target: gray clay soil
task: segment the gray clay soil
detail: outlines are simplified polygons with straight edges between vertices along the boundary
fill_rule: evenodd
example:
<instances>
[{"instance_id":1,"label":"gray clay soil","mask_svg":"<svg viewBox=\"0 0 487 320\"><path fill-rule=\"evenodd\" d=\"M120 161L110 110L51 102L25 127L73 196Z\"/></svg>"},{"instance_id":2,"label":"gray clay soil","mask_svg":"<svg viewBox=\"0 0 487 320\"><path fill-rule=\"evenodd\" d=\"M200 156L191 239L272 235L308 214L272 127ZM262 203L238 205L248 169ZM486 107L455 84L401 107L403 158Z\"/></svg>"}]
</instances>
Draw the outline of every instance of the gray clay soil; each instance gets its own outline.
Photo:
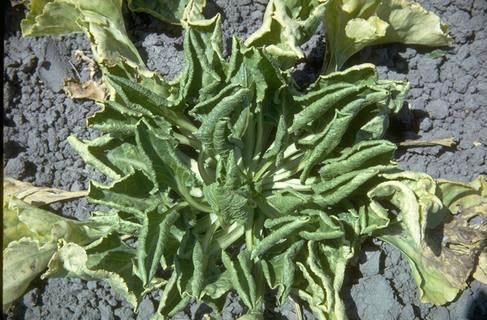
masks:
<instances>
[{"instance_id":1,"label":"gray clay soil","mask_svg":"<svg viewBox=\"0 0 487 320\"><path fill-rule=\"evenodd\" d=\"M487 174L487 20L487 0L422 0L422 4L439 15L449 26L454 43L444 56L436 57L430 50L393 45L367 49L358 54L354 59L378 64L381 77L391 79L406 79L412 84L408 100L410 111L405 110L394 120L390 131L391 139L398 141L409 139L420 140L454 137L459 143L455 148L428 147L402 149L395 155L402 168L427 172L434 177L468 181L480 174ZM42 186L50 186L74 191L85 189L89 179L103 180L101 176L85 165L64 140L73 133L81 138L93 138L98 134L85 126L84 118L98 108L93 102L71 100L62 91L62 79L69 77L88 78L88 67L74 58L74 50L80 50L90 56L89 44L83 35L69 35L61 37L24 38L20 36L19 25L24 9L6 7L3 80L4 130L4 175ZM451 304L439 307L421 304L407 264L396 249L376 240L364 244L363 250L355 263L347 269L347 282L342 292L350 319L377 320L384 319L487 319L487 287L475 281ZM158 293L143 299L138 315L104 283L74 279L50 279L33 283L32 288L12 306L4 317L8 319L42 319L53 320L76 319L148 319L157 305ZM132 38L150 68L171 79L183 68L181 29L158 22L147 15L128 15L127 24ZM227 48L232 34L245 38L260 26L267 0L209 0L208 13L221 12ZM322 30L303 46L307 56L294 75L296 82L304 86L315 78L321 67L324 46ZM85 220L92 206L83 199L50 207L60 214ZM277 308L269 297L265 319L296 319L294 305L290 302ZM230 293L224 312L224 319L235 319L244 311L236 296ZM208 310L206 306L194 303L173 319L199 319ZM304 310L305 319L314 319L309 310Z\"/></svg>"}]
</instances>

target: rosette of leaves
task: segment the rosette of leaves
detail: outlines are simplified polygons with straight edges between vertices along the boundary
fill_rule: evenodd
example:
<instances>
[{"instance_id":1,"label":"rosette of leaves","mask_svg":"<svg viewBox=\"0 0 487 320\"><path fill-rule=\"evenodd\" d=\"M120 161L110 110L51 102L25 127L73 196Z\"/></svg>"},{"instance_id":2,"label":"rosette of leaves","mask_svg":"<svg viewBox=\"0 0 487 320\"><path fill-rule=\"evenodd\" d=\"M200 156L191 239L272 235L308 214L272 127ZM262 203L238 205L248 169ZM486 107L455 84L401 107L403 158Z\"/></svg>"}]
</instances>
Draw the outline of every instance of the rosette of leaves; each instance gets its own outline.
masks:
<instances>
[{"instance_id":1,"label":"rosette of leaves","mask_svg":"<svg viewBox=\"0 0 487 320\"><path fill-rule=\"evenodd\" d=\"M274 51L265 46L276 39L263 32L260 42L243 44L234 38L231 57L226 61L222 55L219 16L206 20L201 18L200 2L189 1L186 8L184 52L186 67L175 81L167 81L145 69L142 63L122 53L114 60L101 59L104 81L110 91L110 99L103 102L103 109L88 120L88 124L104 134L93 141L68 140L84 159L111 179L109 186L91 181L89 196L90 201L112 207L110 212L94 212L92 220L105 227L105 233L87 246L61 240L44 276L72 276L106 280L135 307L143 294L157 288L163 289L155 318L166 318L181 310L193 299L205 302L213 307L217 318L227 292L234 289L248 309L242 319L259 319L263 317L265 292L274 291L280 304L289 297L307 303L319 319L346 319L344 307L339 294L345 275L345 268L365 237L375 236L398 247L408 258L424 302L443 303L454 298L474 269L476 279L485 279L485 270L476 266L477 259L485 259L485 182L481 178L470 185L435 181L426 175L400 172L391 161L395 145L382 139L391 114L399 110L408 87L406 82L378 80L374 66L365 64L323 76L303 92L294 89L282 67L281 48L296 48L297 42L276 44ZM292 38L291 30L308 30L315 20L305 18L312 10L304 4L296 17L307 22L285 25L280 30ZM446 250L429 235L448 230L452 250ZM457 269L441 266L447 261L455 261Z\"/></svg>"},{"instance_id":2,"label":"rosette of leaves","mask_svg":"<svg viewBox=\"0 0 487 320\"><path fill-rule=\"evenodd\" d=\"M82 142L71 136L70 142L85 160L113 180L109 186L92 181L89 192L90 201L112 207L122 221L136 225L137 249L134 271L146 290L164 286L158 313L162 316L173 315L193 299L201 300L220 310L227 292L235 289L248 309L248 317L262 317L264 292L274 288L281 303L291 294L307 301L315 312L323 317L336 314L343 316L342 307L338 294L346 262L353 252L358 236L351 225L355 218L351 199L361 194L380 173L394 168L391 158L395 145L381 139L388 125L388 116L401 107L407 86L404 82L379 80L373 65L361 65L320 78L305 92L294 91L271 56L259 49L244 46L234 38L231 58L222 59L219 15L212 19L187 24L184 45L186 67L178 79L170 83L153 74L141 71L127 62L108 68L104 78L112 91L111 99L103 103L103 110L88 119L88 124L105 133L98 139Z\"/></svg>"}]
</instances>

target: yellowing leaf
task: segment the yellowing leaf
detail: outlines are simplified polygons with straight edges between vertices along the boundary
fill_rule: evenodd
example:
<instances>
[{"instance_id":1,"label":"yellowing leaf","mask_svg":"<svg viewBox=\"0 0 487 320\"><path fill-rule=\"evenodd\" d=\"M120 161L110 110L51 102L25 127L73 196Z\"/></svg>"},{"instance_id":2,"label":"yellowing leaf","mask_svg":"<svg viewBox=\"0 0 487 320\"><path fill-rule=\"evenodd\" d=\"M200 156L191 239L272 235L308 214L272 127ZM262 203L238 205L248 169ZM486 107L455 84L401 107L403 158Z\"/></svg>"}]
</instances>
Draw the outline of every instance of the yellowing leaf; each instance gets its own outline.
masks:
<instances>
[{"instance_id":1,"label":"yellowing leaf","mask_svg":"<svg viewBox=\"0 0 487 320\"><path fill-rule=\"evenodd\" d=\"M74 243L66 243L65 241L61 241L60 247L50 261L48 271L42 276L74 276L89 280L95 279L107 281L115 292L123 296L132 306L137 307L137 299L133 292L136 287L134 284L129 290L126 280L118 274L124 271L120 269L115 272L102 269L90 269L87 264L90 262L86 249ZM120 261L131 264L130 257L129 255L127 261ZM112 261L112 265L116 265L118 261ZM111 258L116 259L116 255ZM131 269L127 270L131 273Z\"/></svg>"},{"instance_id":2,"label":"yellowing leaf","mask_svg":"<svg viewBox=\"0 0 487 320\"><path fill-rule=\"evenodd\" d=\"M159 19L165 22L173 24L181 24L181 20L185 19L185 13L187 12L187 8L195 5L199 6L200 10L204 8L206 4L206 0L195 0L197 1L189 0L128 0L129 9L135 12L144 12L150 14Z\"/></svg>"},{"instance_id":3,"label":"yellowing leaf","mask_svg":"<svg viewBox=\"0 0 487 320\"><path fill-rule=\"evenodd\" d=\"M45 270L50 259L57 249L56 241L53 241L42 244L38 241L27 238L23 238L18 241L11 242L6 249L3 250L3 287L2 291L3 301L3 310L5 311L9 304L22 295L29 285L32 280L37 277L41 272Z\"/></svg>"},{"instance_id":4,"label":"yellowing leaf","mask_svg":"<svg viewBox=\"0 0 487 320\"><path fill-rule=\"evenodd\" d=\"M410 262L412 272L421 293L421 301L436 304L443 304L451 301L457 296L458 292L466 287L468 279L476 268L479 279L483 279L483 270L479 256L481 252L485 252L487 235L487 198L477 189L481 184L482 179L475 180L471 185L445 181L439 183L440 188L435 188L435 184L425 179L426 175L421 175L407 172L395 174L383 175L394 180L380 184L368 195L375 197L379 195L386 196L381 201L395 206L400 212L398 217L389 229L382 229L377 232L379 238L388 242L400 249ZM404 194L410 194L407 198L400 198L397 194L387 198L388 192L378 190L393 182L397 185L401 185L401 189ZM413 232L408 221L408 217L403 215L410 215L415 223L419 216L424 233L419 239ZM442 208L442 203L438 202L436 196L442 197L445 204L451 203L450 208ZM371 209L376 211L379 199L375 199L371 205ZM413 212L411 203L419 204Z\"/></svg>"},{"instance_id":5,"label":"yellowing leaf","mask_svg":"<svg viewBox=\"0 0 487 320\"><path fill-rule=\"evenodd\" d=\"M473 276L476 280L481 282L485 284L487 284L487 251L485 248L481 253L478 259L476 268L474 273Z\"/></svg>"},{"instance_id":6,"label":"yellowing leaf","mask_svg":"<svg viewBox=\"0 0 487 320\"><path fill-rule=\"evenodd\" d=\"M324 11L324 5L317 0L270 0L265 10L262 26L246 40L245 45L250 46L262 47L276 58L285 69L293 66L297 60L304 58L304 54L299 46L309 39L316 30L319 24Z\"/></svg>"},{"instance_id":7,"label":"yellowing leaf","mask_svg":"<svg viewBox=\"0 0 487 320\"><path fill-rule=\"evenodd\" d=\"M465 208L475 206L487 201L487 182L485 176L479 176L470 183L466 183L454 181L444 180L442 179L438 180L438 184L441 194L442 201L449 209L453 213L461 212Z\"/></svg>"},{"instance_id":8,"label":"yellowing leaf","mask_svg":"<svg viewBox=\"0 0 487 320\"><path fill-rule=\"evenodd\" d=\"M30 204L38 206L55 202L82 197L87 195L87 191L83 191L73 192L52 188L40 187L36 187L29 183L20 181L8 177L4 179L4 196L9 195Z\"/></svg>"},{"instance_id":9,"label":"yellowing leaf","mask_svg":"<svg viewBox=\"0 0 487 320\"><path fill-rule=\"evenodd\" d=\"M64 89L68 96L74 99L89 99L97 101L104 101L106 94L106 89L104 85L91 80L81 83L78 81L71 79L66 79L64 85Z\"/></svg>"},{"instance_id":10,"label":"yellowing leaf","mask_svg":"<svg viewBox=\"0 0 487 320\"><path fill-rule=\"evenodd\" d=\"M19 219L18 209L9 207L9 198L4 195L3 210L3 250L7 247L9 243L24 237L30 237L35 234L34 232L29 229L28 225L27 225Z\"/></svg>"},{"instance_id":11,"label":"yellowing leaf","mask_svg":"<svg viewBox=\"0 0 487 320\"><path fill-rule=\"evenodd\" d=\"M15 197L16 196L38 205L71 198L72 194L55 189L34 187L30 184L7 178L4 182L3 225L3 275L4 283L3 288L4 308L15 299L21 296L28 287L31 281L47 268L47 264L57 249L57 240L63 239L81 244L86 244L104 234L109 228L93 221L86 223L67 219L36 207Z\"/></svg>"},{"instance_id":12,"label":"yellowing leaf","mask_svg":"<svg viewBox=\"0 0 487 320\"><path fill-rule=\"evenodd\" d=\"M92 47L93 53L97 62L104 62L110 64L114 63L123 57L143 66L144 64L134 45L127 36L124 24L122 12L122 0L105 0L101 1L93 0L30 0L29 11L24 19L21 23L22 35L27 36L50 35L59 35L74 32L85 32L90 40L92 38Z\"/></svg>"},{"instance_id":13,"label":"yellowing leaf","mask_svg":"<svg viewBox=\"0 0 487 320\"><path fill-rule=\"evenodd\" d=\"M362 1L352 0L330 0L325 2L326 8L324 18L327 42L329 53L326 69L327 73L341 69L345 63L351 56L367 46L388 43L399 43L430 46L444 46L449 45L451 39L447 33L447 28L434 13L427 11L419 4L411 0L366 0Z\"/></svg>"}]
</instances>

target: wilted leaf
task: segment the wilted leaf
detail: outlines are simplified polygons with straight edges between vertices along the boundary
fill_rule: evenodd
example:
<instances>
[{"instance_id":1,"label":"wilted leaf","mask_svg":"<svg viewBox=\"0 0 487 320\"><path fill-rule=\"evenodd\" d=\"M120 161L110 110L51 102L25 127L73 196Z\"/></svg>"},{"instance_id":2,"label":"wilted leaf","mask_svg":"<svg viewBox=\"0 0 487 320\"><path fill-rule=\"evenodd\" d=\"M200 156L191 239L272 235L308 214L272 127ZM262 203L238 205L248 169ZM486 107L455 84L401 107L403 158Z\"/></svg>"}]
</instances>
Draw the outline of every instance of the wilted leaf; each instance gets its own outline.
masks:
<instances>
[{"instance_id":1,"label":"wilted leaf","mask_svg":"<svg viewBox=\"0 0 487 320\"><path fill-rule=\"evenodd\" d=\"M123 57L143 66L143 61L139 55L136 48L127 36L124 24L122 12L122 0L105 0L101 1L93 0L30 0L29 10L25 18L21 23L22 35L27 36L52 35L60 35L72 32L85 32L91 41L93 53L97 62L110 64L114 63Z\"/></svg>"},{"instance_id":2,"label":"wilted leaf","mask_svg":"<svg viewBox=\"0 0 487 320\"><path fill-rule=\"evenodd\" d=\"M321 319L346 319L345 307L340 295L341 288L345 277L345 269L348 261L353 255L353 243L341 238L340 240L329 243L320 243L312 241L308 242L308 252L306 256L306 260L297 263L300 270L302 281L304 281L304 285L298 288L298 294L300 298L307 302L314 313Z\"/></svg>"},{"instance_id":3,"label":"wilted leaf","mask_svg":"<svg viewBox=\"0 0 487 320\"><path fill-rule=\"evenodd\" d=\"M6 220L11 222L3 226L6 228L13 228L13 230L20 227L22 231L25 230L24 224L28 228L28 232L24 233L20 233L6 232L12 236L11 240L18 240L24 237L28 237L40 241L43 243L53 240L57 240L61 238L83 244L87 243L94 239L96 239L104 232L97 229L96 224L91 224L91 222L85 222L77 221L65 218L45 210L34 207L18 199L12 198L4 202L4 216L11 217ZM4 242L4 245L9 244Z\"/></svg>"},{"instance_id":4,"label":"wilted leaf","mask_svg":"<svg viewBox=\"0 0 487 320\"><path fill-rule=\"evenodd\" d=\"M28 183L6 178L4 182L3 217L3 272L4 284L3 288L4 308L11 302L22 295L29 285L31 281L47 268L47 264L57 249L57 240L62 239L84 245L104 235L106 231L110 230L110 226L96 221L82 222L71 220L57 215L29 204L41 205L80 196L80 192L75 193L49 188L35 187Z\"/></svg>"},{"instance_id":5,"label":"wilted leaf","mask_svg":"<svg viewBox=\"0 0 487 320\"><path fill-rule=\"evenodd\" d=\"M8 246L3 251L3 288L2 292L3 300L3 311L5 312L10 303L22 295L28 287L31 281L39 276L39 274L45 270L50 259L57 249L56 241L52 241L42 244L38 240L34 240L30 238L24 238L17 241L10 242Z\"/></svg>"},{"instance_id":6,"label":"wilted leaf","mask_svg":"<svg viewBox=\"0 0 487 320\"><path fill-rule=\"evenodd\" d=\"M476 280L482 282L482 283L487 284L487 251L484 247L484 249L481 253L478 259L476 268L474 273L473 276Z\"/></svg>"},{"instance_id":7,"label":"wilted leaf","mask_svg":"<svg viewBox=\"0 0 487 320\"><path fill-rule=\"evenodd\" d=\"M304 54L299 47L311 37L318 27L325 9L325 5L318 0L271 0L267 5L263 20L262 26L246 40L245 45L250 46L262 47L279 61L281 66L285 68L289 68L293 66L297 60L304 58Z\"/></svg>"},{"instance_id":8,"label":"wilted leaf","mask_svg":"<svg viewBox=\"0 0 487 320\"><path fill-rule=\"evenodd\" d=\"M49 269L42 277L62 276L79 277L88 280L103 280L110 284L111 288L129 302L133 307L137 307L137 298L134 292L141 287L141 283L134 282L130 283L130 289L128 286L127 279L119 275L125 273L130 275L130 279L137 279L132 274L132 267L131 258L135 258L134 252L130 254L130 248L116 250L117 248L104 249L101 257L94 255L94 261L90 261L90 257L86 249L74 243L69 243L62 241L59 248L49 263ZM98 245L103 245L103 239L99 240ZM118 252L123 253L120 258ZM103 269L108 266L110 270ZM138 294L140 297L141 290ZM92 269L90 265L93 265Z\"/></svg>"},{"instance_id":9,"label":"wilted leaf","mask_svg":"<svg viewBox=\"0 0 487 320\"><path fill-rule=\"evenodd\" d=\"M128 5L130 10L137 12L144 12L150 14L159 19L165 22L173 24L181 24L181 20L185 17L185 13L187 9L188 5L191 6L198 5L202 11L206 4L206 0L137 0L128 0Z\"/></svg>"},{"instance_id":10,"label":"wilted leaf","mask_svg":"<svg viewBox=\"0 0 487 320\"><path fill-rule=\"evenodd\" d=\"M454 147L457 143L456 139L454 138L443 138L445 139L440 139L424 140L426 141L420 140L409 140L403 141L399 143L399 146L404 147L416 147L429 146L433 146L437 145L444 146L449 148Z\"/></svg>"},{"instance_id":11,"label":"wilted leaf","mask_svg":"<svg viewBox=\"0 0 487 320\"><path fill-rule=\"evenodd\" d=\"M67 95L74 99L89 99L97 101L101 101L105 100L106 93L106 89L103 84L98 83L92 80L89 80L85 82L81 83L79 81L72 79L66 79L64 85L64 89Z\"/></svg>"},{"instance_id":12,"label":"wilted leaf","mask_svg":"<svg viewBox=\"0 0 487 320\"><path fill-rule=\"evenodd\" d=\"M485 176L479 176L470 183L466 183L455 181L444 180L442 179L438 180L438 185L441 199L445 206L447 206L452 213L455 214L462 211L467 208L479 205L487 201L487 182Z\"/></svg>"},{"instance_id":13,"label":"wilted leaf","mask_svg":"<svg viewBox=\"0 0 487 320\"><path fill-rule=\"evenodd\" d=\"M4 196L12 196L27 203L37 206L48 204L55 202L86 196L89 192L85 191L71 192L53 188L40 187L36 187L29 183L20 181L8 177L4 179Z\"/></svg>"},{"instance_id":14,"label":"wilted leaf","mask_svg":"<svg viewBox=\"0 0 487 320\"><path fill-rule=\"evenodd\" d=\"M10 2L13 7L15 6L22 5L22 4L25 5L29 3L31 1L29 0L10 0Z\"/></svg>"},{"instance_id":15,"label":"wilted leaf","mask_svg":"<svg viewBox=\"0 0 487 320\"><path fill-rule=\"evenodd\" d=\"M367 46L394 42L409 44L431 46L446 46L452 41L447 32L447 26L441 22L438 16L426 10L419 4L410 0L367 0L363 1L351 0L328 0L326 4L325 17L326 35L329 53L326 69L327 73L341 69L351 56Z\"/></svg>"},{"instance_id":16,"label":"wilted leaf","mask_svg":"<svg viewBox=\"0 0 487 320\"><path fill-rule=\"evenodd\" d=\"M467 185L463 184L456 188L454 183L447 187L448 182L440 182L440 189L428 188L418 175L411 174L402 177L389 175L390 179L400 179L393 182L400 187L402 195L409 194L408 198L400 198L397 193L388 199L381 199L393 205L400 213L389 229L382 229L378 231L379 238L388 242L400 249L409 260L413 275L420 290L421 301L436 304L443 304L451 301L457 296L458 292L466 287L468 279L475 269L478 262L480 253L484 250L487 244L487 198L482 197L472 186L468 192L464 192ZM441 206L435 199L435 194L448 196L455 192L454 188L458 190L455 204L450 209L454 208L458 211L449 211ZM392 181L378 185L368 196L374 197L387 194L378 191L387 187ZM410 224L419 220L419 227L415 229L411 228ZM377 210L377 202L372 202L371 210ZM462 204L472 203L472 199L477 199L472 206L462 206ZM419 203L419 207L412 208L413 203ZM448 195L443 193L446 189L450 190ZM425 236L418 236L422 231ZM448 203L448 197L443 202Z\"/></svg>"}]
</instances>

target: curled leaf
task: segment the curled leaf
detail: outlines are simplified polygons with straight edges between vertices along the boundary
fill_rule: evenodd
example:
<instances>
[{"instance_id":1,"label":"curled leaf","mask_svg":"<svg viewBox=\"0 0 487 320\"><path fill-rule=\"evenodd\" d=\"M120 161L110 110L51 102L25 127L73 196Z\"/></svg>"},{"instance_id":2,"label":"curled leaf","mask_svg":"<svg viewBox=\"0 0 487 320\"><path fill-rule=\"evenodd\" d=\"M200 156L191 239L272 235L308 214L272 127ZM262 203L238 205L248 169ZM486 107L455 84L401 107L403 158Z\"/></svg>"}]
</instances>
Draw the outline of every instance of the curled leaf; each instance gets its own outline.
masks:
<instances>
[{"instance_id":1,"label":"curled leaf","mask_svg":"<svg viewBox=\"0 0 487 320\"><path fill-rule=\"evenodd\" d=\"M132 306L136 307L138 301L134 291L140 296L142 286L138 279L132 274L131 265L132 267L131 258L135 258L134 250L114 240L112 236L107 238L101 238L91 248L87 249L75 243L60 242L59 248L49 263L49 269L43 276L44 278L50 276L73 276L82 278L88 280L102 280L107 281L115 292L125 298Z\"/></svg>"}]
</instances>

